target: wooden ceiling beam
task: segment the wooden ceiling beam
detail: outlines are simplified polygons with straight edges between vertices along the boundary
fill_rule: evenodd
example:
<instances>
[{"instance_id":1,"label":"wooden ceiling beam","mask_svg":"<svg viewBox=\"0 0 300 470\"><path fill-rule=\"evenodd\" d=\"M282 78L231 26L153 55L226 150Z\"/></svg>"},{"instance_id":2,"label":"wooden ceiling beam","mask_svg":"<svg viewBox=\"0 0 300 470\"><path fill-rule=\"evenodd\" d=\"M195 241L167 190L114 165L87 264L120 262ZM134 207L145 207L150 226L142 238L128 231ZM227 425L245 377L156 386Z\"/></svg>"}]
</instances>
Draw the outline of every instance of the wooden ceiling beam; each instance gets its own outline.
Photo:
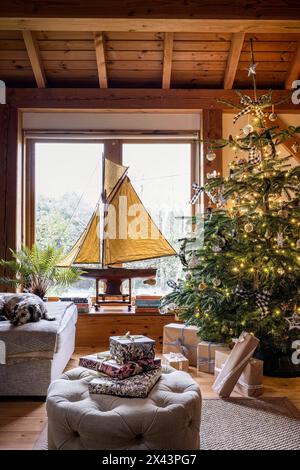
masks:
<instances>
[{"instance_id":1,"label":"wooden ceiling beam","mask_svg":"<svg viewBox=\"0 0 300 470\"><path fill-rule=\"evenodd\" d=\"M33 72L38 88L46 88L46 78L44 69L40 53L38 44L33 32L31 31L23 31L22 33L26 48Z\"/></svg>"},{"instance_id":2,"label":"wooden ceiling beam","mask_svg":"<svg viewBox=\"0 0 300 470\"><path fill-rule=\"evenodd\" d=\"M224 79L224 89L232 89L234 82L238 66L243 45L244 43L245 35L244 31L239 33L235 33L232 35L230 51L229 52L227 62Z\"/></svg>"},{"instance_id":3,"label":"wooden ceiling beam","mask_svg":"<svg viewBox=\"0 0 300 470\"><path fill-rule=\"evenodd\" d=\"M91 112L101 110L105 112L132 112L143 111L150 112L154 111L163 112L199 112L203 109L221 109L225 112L230 113L237 112L218 100L223 99L235 103L239 103L240 98L234 90L208 89L170 89L166 90L150 88L137 89L113 88L104 89L94 88L51 88L41 89L7 88L7 103L23 110L27 109L68 110L87 110ZM290 99L276 106L276 112L295 113L300 113L300 106L292 103ZM288 92L284 90L273 90L273 102L278 102L287 96ZM243 90L245 94L253 97L253 90ZM259 94L266 94L269 90L259 90Z\"/></svg>"},{"instance_id":4,"label":"wooden ceiling beam","mask_svg":"<svg viewBox=\"0 0 300 470\"><path fill-rule=\"evenodd\" d=\"M97 67L98 72L98 76L100 88L108 88L107 69L106 65L105 50L105 41L103 32L95 32L94 35L94 39L96 55Z\"/></svg>"},{"instance_id":5,"label":"wooden ceiling beam","mask_svg":"<svg viewBox=\"0 0 300 470\"><path fill-rule=\"evenodd\" d=\"M210 0L195 1L173 0L154 0L149 7L149 2L116 0L108 1L82 0L66 0L62 1L44 0L18 0L16 1L2 1L1 8L2 16L11 17L70 17L70 12L74 17L109 18L186 18L209 19L241 19L246 18L251 19L288 19L297 18L299 13L299 4L294 0L276 1L264 0L256 1L242 0L238 1L234 0Z\"/></svg>"},{"instance_id":6,"label":"wooden ceiling beam","mask_svg":"<svg viewBox=\"0 0 300 470\"><path fill-rule=\"evenodd\" d=\"M173 47L174 33L170 32L166 32L165 34L164 41L164 45L163 66L162 87L164 89L170 89L171 79L172 60L173 54Z\"/></svg>"},{"instance_id":7,"label":"wooden ceiling beam","mask_svg":"<svg viewBox=\"0 0 300 470\"><path fill-rule=\"evenodd\" d=\"M147 17L143 18L100 18L92 17L88 18L80 17L48 17L43 18L29 17L2 17L0 19L0 30L20 30L43 31L92 31L147 32L154 32L163 31L167 32L230 33L244 32L249 33L300 33L300 19L204 19L198 19L168 18L164 19Z\"/></svg>"},{"instance_id":8,"label":"wooden ceiling beam","mask_svg":"<svg viewBox=\"0 0 300 470\"><path fill-rule=\"evenodd\" d=\"M300 40L299 42L296 51L287 74L285 82L285 88L288 89L292 89L292 87L293 81L298 80L300 77Z\"/></svg>"}]
</instances>

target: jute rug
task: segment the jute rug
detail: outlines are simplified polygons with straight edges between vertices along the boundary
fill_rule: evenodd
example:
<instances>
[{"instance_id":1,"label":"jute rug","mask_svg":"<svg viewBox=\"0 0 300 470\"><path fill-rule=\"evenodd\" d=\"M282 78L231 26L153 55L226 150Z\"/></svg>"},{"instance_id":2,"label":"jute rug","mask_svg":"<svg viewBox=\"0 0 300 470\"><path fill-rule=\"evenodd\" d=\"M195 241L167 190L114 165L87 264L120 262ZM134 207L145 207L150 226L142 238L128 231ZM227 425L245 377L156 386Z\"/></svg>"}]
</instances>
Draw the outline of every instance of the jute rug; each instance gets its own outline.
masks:
<instances>
[{"instance_id":1,"label":"jute rug","mask_svg":"<svg viewBox=\"0 0 300 470\"><path fill-rule=\"evenodd\" d=\"M201 424L201 450L298 450L300 446L300 414L287 398L265 398L259 399L237 398L213 399L203 400ZM47 426L44 427L32 450L47 450Z\"/></svg>"},{"instance_id":2,"label":"jute rug","mask_svg":"<svg viewBox=\"0 0 300 470\"><path fill-rule=\"evenodd\" d=\"M200 442L202 450L298 450L300 447L300 416L298 411L287 398L263 398L259 399L236 398L203 400L201 424L201 438Z\"/></svg>"}]
</instances>

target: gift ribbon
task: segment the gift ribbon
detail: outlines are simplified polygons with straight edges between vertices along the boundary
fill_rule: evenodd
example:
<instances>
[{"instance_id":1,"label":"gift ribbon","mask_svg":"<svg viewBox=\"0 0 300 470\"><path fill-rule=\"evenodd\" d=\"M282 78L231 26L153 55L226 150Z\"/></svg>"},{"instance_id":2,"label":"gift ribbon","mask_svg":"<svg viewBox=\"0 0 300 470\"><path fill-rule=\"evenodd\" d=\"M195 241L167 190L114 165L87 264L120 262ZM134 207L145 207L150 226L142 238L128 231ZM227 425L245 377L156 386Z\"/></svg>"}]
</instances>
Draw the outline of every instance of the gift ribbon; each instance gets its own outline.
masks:
<instances>
[{"instance_id":1,"label":"gift ribbon","mask_svg":"<svg viewBox=\"0 0 300 470\"><path fill-rule=\"evenodd\" d=\"M200 356L198 356L197 361L197 366L202 365L208 365L208 373L213 373L214 366L215 362L214 358L212 356L211 346L214 345L214 347L219 346L223 346L223 344L217 344L214 342L208 342L204 344L208 346L208 357Z\"/></svg>"},{"instance_id":2,"label":"gift ribbon","mask_svg":"<svg viewBox=\"0 0 300 470\"><path fill-rule=\"evenodd\" d=\"M261 318L263 318L267 316L270 312L269 308L269 304L271 296L270 292L264 289L261 293L258 289L253 291L241 288L237 288L235 292L237 296L247 299L253 298L255 303L259 309L261 314Z\"/></svg>"},{"instance_id":3,"label":"gift ribbon","mask_svg":"<svg viewBox=\"0 0 300 470\"><path fill-rule=\"evenodd\" d=\"M248 384L240 379L239 379L237 383L244 387L248 390L252 390L261 389L263 388L263 384L253 385ZM216 368L215 366L215 372L220 373L222 369L222 367L220 368ZM224 367L224 364L223 365Z\"/></svg>"},{"instance_id":4,"label":"gift ribbon","mask_svg":"<svg viewBox=\"0 0 300 470\"><path fill-rule=\"evenodd\" d=\"M183 368L183 362L187 359L183 354L179 353L170 352L170 353L165 356L168 356L166 359L168 363L173 362L178 362L179 369L177 370L182 370Z\"/></svg>"},{"instance_id":5,"label":"gift ribbon","mask_svg":"<svg viewBox=\"0 0 300 470\"><path fill-rule=\"evenodd\" d=\"M173 341L165 342L164 341L163 345L168 346L173 346L177 347L178 345L181 349L181 352L184 356L188 358L189 354L189 349L193 349L197 348L197 345L193 345L185 344L184 337L184 331L186 328L186 326L182 326L184 327L181 330L181 337L180 337Z\"/></svg>"},{"instance_id":6,"label":"gift ribbon","mask_svg":"<svg viewBox=\"0 0 300 470\"><path fill-rule=\"evenodd\" d=\"M133 342L137 339L140 339L144 337L143 335L130 335L130 332L127 332L126 334L122 336L118 336L118 339L125 339L129 340Z\"/></svg>"},{"instance_id":7,"label":"gift ribbon","mask_svg":"<svg viewBox=\"0 0 300 470\"><path fill-rule=\"evenodd\" d=\"M240 103L246 107L239 112L239 113L234 116L233 123L234 123L242 116L250 113L255 115L257 117L262 120L264 119L264 114L261 108L261 107L265 107L269 105L271 101L271 99L270 94L266 95L263 95L258 98L259 99L253 100L250 96L246 95L242 96Z\"/></svg>"}]
</instances>

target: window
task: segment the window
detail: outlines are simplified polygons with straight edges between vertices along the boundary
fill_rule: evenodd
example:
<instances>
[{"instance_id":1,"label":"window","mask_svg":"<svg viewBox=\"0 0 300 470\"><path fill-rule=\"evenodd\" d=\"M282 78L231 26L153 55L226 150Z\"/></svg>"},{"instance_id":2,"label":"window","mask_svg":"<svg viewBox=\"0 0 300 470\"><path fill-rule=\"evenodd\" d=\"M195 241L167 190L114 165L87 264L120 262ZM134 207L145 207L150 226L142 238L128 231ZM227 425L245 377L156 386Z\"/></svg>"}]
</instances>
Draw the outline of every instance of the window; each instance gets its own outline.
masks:
<instances>
[{"instance_id":1,"label":"window","mask_svg":"<svg viewBox=\"0 0 300 470\"><path fill-rule=\"evenodd\" d=\"M185 231L185 221L182 217L191 215L191 206L189 202L191 194L191 163L192 143L123 143L123 164L129 167L129 176L135 189L147 210L164 235L178 252L179 244L178 239L183 238ZM146 293L161 294L168 291L167 282L170 279L176 280L182 273L181 264L178 258L169 257L134 263L134 266L157 267L157 285L152 287L143 285L143 280L134 280L133 287L136 293Z\"/></svg>"},{"instance_id":2,"label":"window","mask_svg":"<svg viewBox=\"0 0 300 470\"><path fill-rule=\"evenodd\" d=\"M99 143L61 142L43 143L37 142L35 146L35 242L42 247L49 245L63 246L66 252L72 247L86 226L92 214L101 193L102 179L102 164L103 144ZM94 280L83 280L71 287L67 295L82 296L94 292ZM50 293L53 295L61 293L59 289Z\"/></svg>"},{"instance_id":3,"label":"window","mask_svg":"<svg viewBox=\"0 0 300 470\"><path fill-rule=\"evenodd\" d=\"M32 140L34 169L31 183L35 196L31 207L27 208L27 226L30 226L30 220L34 221L35 230L31 237L39 245L43 247L49 244L64 247L66 252L72 247L88 223L102 191L102 156L105 152L110 155L110 147L100 142L78 141ZM133 185L143 204L165 237L178 252L179 244L178 240L186 235L186 221L183 217L191 215L191 176L194 166L193 157L195 148L193 141L124 141L120 141L122 153L122 164L129 167L129 176ZM182 267L178 258L172 257L159 258L126 264L132 266L157 268L157 282L155 286L145 286L142 279L138 279L133 282L133 293L163 294L169 290L166 283L170 279L175 280L182 275ZM58 288L49 294L53 295L84 296L95 293L95 284L93 280L85 279L70 288L67 293Z\"/></svg>"}]
</instances>

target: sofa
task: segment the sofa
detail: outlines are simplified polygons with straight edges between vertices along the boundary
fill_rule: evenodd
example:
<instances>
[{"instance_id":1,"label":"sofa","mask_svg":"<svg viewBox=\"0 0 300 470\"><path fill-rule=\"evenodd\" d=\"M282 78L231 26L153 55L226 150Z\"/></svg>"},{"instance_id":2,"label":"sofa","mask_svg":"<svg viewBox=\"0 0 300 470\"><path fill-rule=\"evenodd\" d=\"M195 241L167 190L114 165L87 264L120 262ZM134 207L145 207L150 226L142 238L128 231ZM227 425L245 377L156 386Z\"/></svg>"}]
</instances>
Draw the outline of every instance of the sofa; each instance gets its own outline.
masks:
<instances>
[{"instance_id":1,"label":"sofa","mask_svg":"<svg viewBox=\"0 0 300 470\"><path fill-rule=\"evenodd\" d=\"M72 302L47 302L47 308L49 315L57 319L51 322L44 320L15 327L7 321L0 321L0 344L1 348L0 373L0 396L40 396L45 397L50 383L58 378L65 368L75 348L75 337L77 317L77 308Z\"/></svg>"}]
</instances>

